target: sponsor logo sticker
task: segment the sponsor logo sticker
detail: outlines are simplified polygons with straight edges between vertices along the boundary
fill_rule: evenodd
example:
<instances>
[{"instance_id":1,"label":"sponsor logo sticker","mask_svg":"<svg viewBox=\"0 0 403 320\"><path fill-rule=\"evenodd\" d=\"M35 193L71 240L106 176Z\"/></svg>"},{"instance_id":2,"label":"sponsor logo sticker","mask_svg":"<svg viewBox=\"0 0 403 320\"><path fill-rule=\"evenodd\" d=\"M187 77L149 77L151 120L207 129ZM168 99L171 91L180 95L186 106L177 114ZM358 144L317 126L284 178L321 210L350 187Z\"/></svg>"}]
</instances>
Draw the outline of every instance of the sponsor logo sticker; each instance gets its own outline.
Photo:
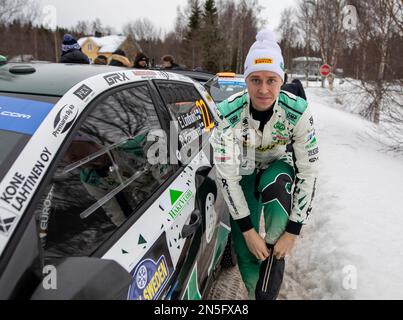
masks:
<instances>
[{"instance_id":1,"label":"sponsor logo sticker","mask_svg":"<svg viewBox=\"0 0 403 320\"><path fill-rule=\"evenodd\" d=\"M115 73L111 74L104 76L104 78L109 86L110 86L114 85L118 83L122 83L130 80L128 76L124 73Z\"/></svg>"},{"instance_id":2,"label":"sponsor logo sticker","mask_svg":"<svg viewBox=\"0 0 403 320\"><path fill-rule=\"evenodd\" d=\"M27 175L24 175L19 172L15 172L13 176L6 186L4 190L0 195L0 205L5 205L19 212L23 211L36 188L38 183L47 167L52 157L52 153L45 147L42 151L39 157Z\"/></svg>"},{"instance_id":3,"label":"sponsor logo sticker","mask_svg":"<svg viewBox=\"0 0 403 320\"><path fill-rule=\"evenodd\" d=\"M139 76L143 78L157 78L158 74L157 72L148 70L135 70L137 71L133 71L133 73L135 76Z\"/></svg>"},{"instance_id":4,"label":"sponsor logo sticker","mask_svg":"<svg viewBox=\"0 0 403 320\"><path fill-rule=\"evenodd\" d=\"M202 120L202 116L199 108L192 111L192 112L180 115L177 119L182 129L189 127L196 122L198 122Z\"/></svg>"},{"instance_id":5,"label":"sponsor logo sticker","mask_svg":"<svg viewBox=\"0 0 403 320\"><path fill-rule=\"evenodd\" d=\"M309 133L307 137L306 142L310 142L314 137L315 139L316 133L316 131L314 130L310 132Z\"/></svg>"},{"instance_id":6,"label":"sponsor logo sticker","mask_svg":"<svg viewBox=\"0 0 403 320\"><path fill-rule=\"evenodd\" d=\"M281 132L282 131L286 130L285 129L285 125L283 123L279 122L277 122L274 126L274 128Z\"/></svg>"},{"instance_id":7,"label":"sponsor logo sticker","mask_svg":"<svg viewBox=\"0 0 403 320\"><path fill-rule=\"evenodd\" d=\"M297 116L294 114L290 112L287 112L286 116L288 120L293 121L291 122L295 122L297 120Z\"/></svg>"},{"instance_id":8,"label":"sponsor logo sticker","mask_svg":"<svg viewBox=\"0 0 403 320\"><path fill-rule=\"evenodd\" d=\"M192 198L193 194L191 190L186 190L188 191L184 192L177 190L171 189L170 192L171 205L173 205L172 209L169 212L169 216L173 219L175 219L182 211L185 206L189 201Z\"/></svg>"},{"instance_id":9,"label":"sponsor logo sticker","mask_svg":"<svg viewBox=\"0 0 403 320\"><path fill-rule=\"evenodd\" d=\"M317 144L317 142L316 137L313 137L312 140L310 140L308 145L305 146L305 149L310 149L316 146Z\"/></svg>"},{"instance_id":10,"label":"sponsor logo sticker","mask_svg":"<svg viewBox=\"0 0 403 320\"><path fill-rule=\"evenodd\" d=\"M170 272L165 256L161 256L156 263L151 259L146 259L141 262L136 268L133 274L133 281L129 290L128 298L132 300L155 300L157 299L168 282L170 276Z\"/></svg>"},{"instance_id":11,"label":"sponsor logo sticker","mask_svg":"<svg viewBox=\"0 0 403 320\"><path fill-rule=\"evenodd\" d=\"M310 150L308 152L308 156L310 157L315 155L319 153L319 149L318 148L314 148L316 149Z\"/></svg>"},{"instance_id":12,"label":"sponsor logo sticker","mask_svg":"<svg viewBox=\"0 0 403 320\"><path fill-rule=\"evenodd\" d=\"M65 105L58 113L55 118L54 123L54 130L55 130L52 134L53 136L57 138L60 134L64 134L65 133L71 128L78 116L78 108L73 105Z\"/></svg>"},{"instance_id":13,"label":"sponsor logo sticker","mask_svg":"<svg viewBox=\"0 0 403 320\"><path fill-rule=\"evenodd\" d=\"M7 216L3 215L5 216L0 217L0 234L7 236L9 235L9 232L14 225L17 219L18 218L14 215L11 215Z\"/></svg>"},{"instance_id":14,"label":"sponsor logo sticker","mask_svg":"<svg viewBox=\"0 0 403 320\"><path fill-rule=\"evenodd\" d=\"M282 141L288 141L288 137L286 137L281 135L277 135L273 137L273 140Z\"/></svg>"},{"instance_id":15,"label":"sponsor logo sticker","mask_svg":"<svg viewBox=\"0 0 403 320\"><path fill-rule=\"evenodd\" d=\"M76 90L73 94L76 96L80 99L84 101L93 91L92 89L87 86L88 85L83 84L81 87Z\"/></svg>"},{"instance_id":16,"label":"sponsor logo sticker","mask_svg":"<svg viewBox=\"0 0 403 320\"><path fill-rule=\"evenodd\" d=\"M37 129L54 106L54 104L30 100L0 96L0 129L16 132L32 135Z\"/></svg>"}]
</instances>

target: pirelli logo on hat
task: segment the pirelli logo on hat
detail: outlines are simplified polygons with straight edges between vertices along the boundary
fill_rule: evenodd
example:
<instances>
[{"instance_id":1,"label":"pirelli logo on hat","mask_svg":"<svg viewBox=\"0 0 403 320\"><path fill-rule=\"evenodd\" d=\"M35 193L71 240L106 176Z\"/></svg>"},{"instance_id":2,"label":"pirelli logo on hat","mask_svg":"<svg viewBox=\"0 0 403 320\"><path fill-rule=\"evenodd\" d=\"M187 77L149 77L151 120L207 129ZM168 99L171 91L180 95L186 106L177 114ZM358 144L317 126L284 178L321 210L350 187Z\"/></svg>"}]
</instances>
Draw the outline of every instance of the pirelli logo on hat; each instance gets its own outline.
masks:
<instances>
[{"instance_id":1,"label":"pirelli logo on hat","mask_svg":"<svg viewBox=\"0 0 403 320\"><path fill-rule=\"evenodd\" d=\"M273 64L273 59L271 58L263 58L259 59L255 59L254 63L255 65L260 64Z\"/></svg>"}]
</instances>

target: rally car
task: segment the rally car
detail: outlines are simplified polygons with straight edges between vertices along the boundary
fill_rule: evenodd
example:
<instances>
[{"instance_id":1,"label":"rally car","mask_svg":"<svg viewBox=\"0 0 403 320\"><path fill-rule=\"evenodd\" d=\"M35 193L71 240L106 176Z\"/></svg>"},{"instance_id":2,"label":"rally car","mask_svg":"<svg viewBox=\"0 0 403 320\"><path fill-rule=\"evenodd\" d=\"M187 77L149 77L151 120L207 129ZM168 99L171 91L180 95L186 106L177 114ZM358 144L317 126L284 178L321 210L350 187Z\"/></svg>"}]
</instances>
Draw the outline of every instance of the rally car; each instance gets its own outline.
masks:
<instances>
[{"instance_id":1,"label":"rally car","mask_svg":"<svg viewBox=\"0 0 403 320\"><path fill-rule=\"evenodd\" d=\"M207 81L205 85L207 88L213 99L217 103L219 103L233 95L237 93L246 89L246 85L245 80L243 75L230 72L220 72L214 77Z\"/></svg>"},{"instance_id":2,"label":"rally car","mask_svg":"<svg viewBox=\"0 0 403 320\"><path fill-rule=\"evenodd\" d=\"M7 63L0 67L0 299L129 299L144 300L167 299L201 299L205 297L227 245L230 228L228 210L215 182L215 169L212 163L212 152L208 139L214 124L212 111L215 103L202 85L183 75L159 71L128 69L106 66L70 65L38 62L23 65Z\"/></svg>"}]
</instances>

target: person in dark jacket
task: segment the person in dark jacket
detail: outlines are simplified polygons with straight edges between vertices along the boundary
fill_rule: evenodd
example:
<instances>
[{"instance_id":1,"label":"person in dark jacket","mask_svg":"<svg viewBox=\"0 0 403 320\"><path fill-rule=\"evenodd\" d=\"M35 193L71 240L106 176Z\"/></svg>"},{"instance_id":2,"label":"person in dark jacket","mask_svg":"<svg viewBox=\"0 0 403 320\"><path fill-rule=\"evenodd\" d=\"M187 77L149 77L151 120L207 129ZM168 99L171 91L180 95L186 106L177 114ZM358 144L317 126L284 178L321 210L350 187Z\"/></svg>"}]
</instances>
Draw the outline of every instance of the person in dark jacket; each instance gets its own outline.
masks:
<instances>
[{"instance_id":1,"label":"person in dark jacket","mask_svg":"<svg viewBox=\"0 0 403 320\"><path fill-rule=\"evenodd\" d=\"M296 79L292 80L292 82L291 83L287 83L287 74L285 74L285 80L283 85L281 88L281 89L292 93L304 99L305 100L307 100L306 96L305 91L302 84L300 80Z\"/></svg>"},{"instance_id":2,"label":"person in dark jacket","mask_svg":"<svg viewBox=\"0 0 403 320\"><path fill-rule=\"evenodd\" d=\"M163 67L165 69L181 69L180 65L176 64L172 55L165 55L162 57Z\"/></svg>"},{"instance_id":3,"label":"person in dark jacket","mask_svg":"<svg viewBox=\"0 0 403 320\"><path fill-rule=\"evenodd\" d=\"M140 52L139 51L136 55L133 68L144 69L145 69L149 68L149 59L144 53Z\"/></svg>"},{"instance_id":4,"label":"person in dark jacket","mask_svg":"<svg viewBox=\"0 0 403 320\"><path fill-rule=\"evenodd\" d=\"M107 65L107 57L103 55L98 55L95 59L93 63L93 64L100 65Z\"/></svg>"},{"instance_id":5,"label":"person in dark jacket","mask_svg":"<svg viewBox=\"0 0 403 320\"><path fill-rule=\"evenodd\" d=\"M109 59L109 65L114 66L119 66L131 68L132 66L132 64L126 56L125 52L123 50L119 49L118 49L114 51L112 55Z\"/></svg>"},{"instance_id":6,"label":"person in dark jacket","mask_svg":"<svg viewBox=\"0 0 403 320\"><path fill-rule=\"evenodd\" d=\"M62 52L60 60L60 63L70 63L85 64L89 64L90 62L88 57L81 51L81 47L71 34L65 34L63 38L62 47Z\"/></svg>"}]
</instances>

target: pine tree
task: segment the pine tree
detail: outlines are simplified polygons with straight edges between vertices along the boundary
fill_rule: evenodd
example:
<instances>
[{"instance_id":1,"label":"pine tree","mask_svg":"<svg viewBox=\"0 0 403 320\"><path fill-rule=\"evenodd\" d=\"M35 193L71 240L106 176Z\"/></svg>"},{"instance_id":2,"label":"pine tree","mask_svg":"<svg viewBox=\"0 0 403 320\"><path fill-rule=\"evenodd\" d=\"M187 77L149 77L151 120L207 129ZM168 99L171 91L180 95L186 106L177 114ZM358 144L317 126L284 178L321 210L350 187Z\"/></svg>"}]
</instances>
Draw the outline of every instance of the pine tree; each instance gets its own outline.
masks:
<instances>
[{"instance_id":1,"label":"pine tree","mask_svg":"<svg viewBox=\"0 0 403 320\"><path fill-rule=\"evenodd\" d=\"M197 30L199 31L202 12L200 8L200 5L199 0L194 0L192 4L192 8L191 15L189 19L189 25L188 23L189 28L189 32L191 33Z\"/></svg>"},{"instance_id":2,"label":"pine tree","mask_svg":"<svg viewBox=\"0 0 403 320\"><path fill-rule=\"evenodd\" d=\"M206 0L204 7L203 18L203 36L202 40L203 46L203 68L208 71L214 72L215 73L219 71L220 51L219 49L221 44L219 31L218 24L218 12L214 0Z\"/></svg>"},{"instance_id":3,"label":"pine tree","mask_svg":"<svg viewBox=\"0 0 403 320\"><path fill-rule=\"evenodd\" d=\"M190 0L191 9L191 13L189 17L188 27L188 31L184 43L184 55L186 64L194 69L196 66L200 66L202 57L201 52L201 24L202 12L199 0Z\"/></svg>"}]
</instances>

